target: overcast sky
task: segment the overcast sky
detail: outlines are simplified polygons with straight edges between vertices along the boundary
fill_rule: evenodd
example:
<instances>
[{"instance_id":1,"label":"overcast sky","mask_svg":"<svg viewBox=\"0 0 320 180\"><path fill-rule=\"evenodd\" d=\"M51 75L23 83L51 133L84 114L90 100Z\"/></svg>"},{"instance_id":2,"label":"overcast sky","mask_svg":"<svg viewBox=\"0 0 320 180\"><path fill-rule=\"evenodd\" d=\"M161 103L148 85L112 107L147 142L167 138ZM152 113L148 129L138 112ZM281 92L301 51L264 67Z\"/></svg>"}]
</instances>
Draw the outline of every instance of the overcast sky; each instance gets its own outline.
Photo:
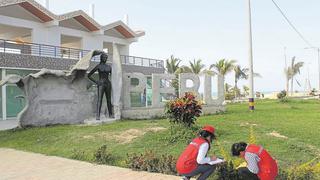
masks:
<instances>
[{"instance_id":1,"label":"overcast sky","mask_svg":"<svg viewBox=\"0 0 320 180\"><path fill-rule=\"evenodd\" d=\"M138 56L163 59L168 58L171 54L182 59L184 64L193 59L202 59L206 65L214 64L220 58L235 59L241 66L248 66L248 45L246 4L247 0L163 0L159 1L141 0L50 0L50 10L57 14L65 13L71 11L81 9L88 12L90 2L95 4L95 19L102 25L118 20L123 20L124 15L128 13L130 27L136 30L146 30L146 35L130 46L130 54ZM307 76L307 66L309 66L312 87L318 87L318 72L317 53L312 50L304 50L307 46L289 26L274 6L270 0L252 0L253 43L254 47L254 70L264 77L255 79L255 88L259 91L268 91L281 90L285 88L284 65L284 47L287 47L288 62L292 56L296 56L298 60L305 62L305 66L297 78L302 84L301 88L295 83L296 88L302 90ZM319 23L320 15L320 0L303 1L299 0L276 0L285 13L307 39L315 46L320 46L320 27ZM227 76L227 82L233 84L233 73ZM242 80L241 85L248 82ZM43 0L37 1L43 4Z\"/></svg>"}]
</instances>

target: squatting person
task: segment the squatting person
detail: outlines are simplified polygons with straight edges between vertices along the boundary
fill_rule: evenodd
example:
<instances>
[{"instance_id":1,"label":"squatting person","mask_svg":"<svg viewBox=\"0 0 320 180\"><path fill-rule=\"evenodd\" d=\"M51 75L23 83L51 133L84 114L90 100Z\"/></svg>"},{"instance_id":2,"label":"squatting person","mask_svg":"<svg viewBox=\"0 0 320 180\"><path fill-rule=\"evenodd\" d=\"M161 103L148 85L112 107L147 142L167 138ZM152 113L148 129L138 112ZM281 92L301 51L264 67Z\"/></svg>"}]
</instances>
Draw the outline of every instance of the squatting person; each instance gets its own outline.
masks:
<instances>
[{"instance_id":1,"label":"squatting person","mask_svg":"<svg viewBox=\"0 0 320 180\"><path fill-rule=\"evenodd\" d=\"M242 158L244 158L247 163L247 167L242 167L238 169L239 175L241 179L250 180L256 180L254 179L261 180L275 180L275 179L278 174L278 169L276 161L272 158L270 154L261 146L260 145L248 144L244 142L240 142L232 145L231 150L233 156L238 156Z\"/></svg>"},{"instance_id":2,"label":"squatting person","mask_svg":"<svg viewBox=\"0 0 320 180\"><path fill-rule=\"evenodd\" d=\"M204 126L202 130L200 131L199 136L192 140L192 141L186 148L180 156L177 161L176 168L178 172L183 178L185 180L189 180L190 178L199 174L201 174L198 179L199 180L204 180L208 177L213 173L215 169L215 165L209 165L208 163L217 159L216 156L208 157L207 156L208 151L210 150L211 144L213 139L215 139L215 128L212 126L206 125L208 126Z\"/></svg>"}]
</instances>

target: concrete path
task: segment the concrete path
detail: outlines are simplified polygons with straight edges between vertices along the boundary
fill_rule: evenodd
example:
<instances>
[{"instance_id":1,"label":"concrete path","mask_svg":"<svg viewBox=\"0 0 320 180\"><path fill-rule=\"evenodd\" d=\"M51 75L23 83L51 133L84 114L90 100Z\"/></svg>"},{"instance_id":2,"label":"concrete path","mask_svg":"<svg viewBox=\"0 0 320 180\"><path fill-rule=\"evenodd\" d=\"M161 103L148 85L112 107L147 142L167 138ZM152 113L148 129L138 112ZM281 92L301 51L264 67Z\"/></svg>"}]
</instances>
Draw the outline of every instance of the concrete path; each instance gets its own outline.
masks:
<instances>
[{"instance_id":1,"label":"concrete path","mask_svg":"<svg viewBox=\"0 0 320 180\"><path fill-rule=\"evenodd\" d=\"M128 169L110 166L92 164L85 162L67 159L53 156L49 156L10 149L0 148L0 180L5 180L66 180L70 179L75 180L177 180L181 178L162 174L143 172L139 172Z\"/></svg>"},{"instance_id":2,"label":"concrete path","mask_svg":"<svg viewBox=\"0 0 320 180\"><path fill-rule=\"evenodd\" d=\"M0 120L0 131L2 130L6 130L16 128L18 125L18 120L14 119L9 119L11 120Z\"/></svg>"}]
</instances>

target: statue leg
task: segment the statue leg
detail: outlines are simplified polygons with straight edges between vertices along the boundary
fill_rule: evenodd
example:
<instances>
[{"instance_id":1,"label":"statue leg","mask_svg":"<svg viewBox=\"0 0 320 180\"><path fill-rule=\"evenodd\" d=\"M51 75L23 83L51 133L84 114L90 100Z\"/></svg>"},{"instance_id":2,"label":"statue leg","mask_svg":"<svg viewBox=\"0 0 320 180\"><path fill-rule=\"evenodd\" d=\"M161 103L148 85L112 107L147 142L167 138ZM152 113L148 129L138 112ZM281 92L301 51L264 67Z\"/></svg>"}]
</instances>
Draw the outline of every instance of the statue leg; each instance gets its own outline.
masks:
<instances>
[{"instance_id":1,"label":"statue leg","mask_svg":"<svg viewBox=\"0 0 320 180\"><path fill-rule=\"evenodd\" d=\"M98 94L97 104L96 113L96 120L100 120L100 115L102 103L103 95L103 86L101 85L99 86L97 86Z\"/></svg>"},{"instance_id":2,"label":"statue leg","mask_svg":"<svg viewBox=\"0 0 320 180\"><path fill-rule=\"evenodd\" d=\"M105 88L105 92L107 101L107 105L109 117L113 117L113 113L111 99L111 85L109 85Z\"/></svg>"}]
</instances>

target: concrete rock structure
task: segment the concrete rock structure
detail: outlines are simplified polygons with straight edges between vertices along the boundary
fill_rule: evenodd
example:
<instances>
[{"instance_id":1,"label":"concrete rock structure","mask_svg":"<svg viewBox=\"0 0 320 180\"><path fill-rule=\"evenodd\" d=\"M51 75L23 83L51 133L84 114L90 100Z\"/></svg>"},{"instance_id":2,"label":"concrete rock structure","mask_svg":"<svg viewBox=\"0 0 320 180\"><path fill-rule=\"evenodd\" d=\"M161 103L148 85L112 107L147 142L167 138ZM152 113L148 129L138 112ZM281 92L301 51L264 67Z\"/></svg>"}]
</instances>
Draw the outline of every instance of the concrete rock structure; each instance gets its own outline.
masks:
<instances>
[{"instance_id":1,"label":"concrete rock structure","mask_svg":"<svg viewBox=\"0 0 320 180\"><path fill-rule=\"evenodd\" d=\"M77 63L70 71L52 70L44 69L37 73L28 75L24 77L16 75L7 76L5 80L1 82L1 86L7 83L14 83L23 90L27 101L27 105L19 115L20 126L24 127L29 126L43 126L55 124L73 124L82 123L94 116L94 100L95 94L88 90L88 86L89 82L86 76L87 71L90 66L91 57L93 52L91 52ZM112 80L113 89L112 94L115 111L116 119L124 118L125 119L149 119L164 116L164 103L167 97L174 97L175 89L170 85L172 80L176 78L174 74L152 74L152 102L151 106L137 107L132 107L130 93L138 93L140 96L144 94L147 87L147 77L141 73L122 73L122 69L119 63L113 63L113 70L119 75L123 74L123 78L117 78ZM224 97L223 80L222 76L218 76L217 86L218 88L218 99L212 99L212 83L211 76L205 74L205 85L203 114L213 114L217 112L226 110L223 105ZM198 94L200 83L199 76L195 74L185 73L179 74L179 91L181 94L185 92L194 92ZM193 80L193 87L187 87L187 80ZM137 85L132 85L132 78L138 81ZM116 60L118 55L114 52L114 57ZM140 99L146 104L146 98Z\"/></svg>"},{"instance_id":2,"label":"concrete rock structure","mask_svg":"<svg viewBox=\"0 0 320 180\"><path fill-rule=\"evenodd\" d=\"M119 21L112 22L106 25L101 25L83 11L79 10L59 15L52 13L48 7L44 7L33 0L0 0L0 79L3 85L0 90L0 120L5 120L9 118L15 118L20 111L19 117L21 126L41 126L53 124L71 124L82 123L94 116L94 108L96 99L95 86L89 83L84 75L99 63L95 58L91 59L86 56L93 50L103 50L108 54L112 68L112 75L113 100L115 119L142 119L163 116L164 102L169 99L175 97L175 90L169 83L177 76L170 74L164 74L164 62L160 60L133 56L129 55L130 45L146 34L144 31L136 31L130 28L126 23ZM222 104L224 99L223 80L219 75L217 86L218 92L218 99L212 99L212 86L211 77L206 76L205 81L204 102L205 100L204 114L225 110ZM180 82L179 89L180 94L189 91L198 93L200 81L198 76L193 74L181 74L179 78ZM194 83L192 87L187 86L188 79ZM11 76L16 73L21 76ZM43 93L45 90L48 94ZM15 84L21 88L23 92Z\"/></svg>"},{"instance_id":3,"label":"concrete rock structure","mask_svg":"<svg viewBox=\"0 0 320 180\"><path fill-rule=\"evenodd\" d=\"M52 13L48 5L42 5L34 0L0 0L0 80L4 80L8 76L12 74L18 74L22 76L38 72L43 68L55 70L68 70L74 66L78 61L92 50L102 50L108 54L110 61L106 62L113 65L113 61L121 61L122 71L129 73L137 72L145 74L151 79L151 73L164 73L164 62L160 60L142 57L130 56L130 48L131 44L138 42L140 37L145 35L144 30L134 30L126 23L120 20L117 20L104 25L99 24L92 15L82 10L77 10L61 14ZM26 100L22 98L23 92L14 85L6 84L0 90L0 120L15 119L18 113L23 109L26 104ZM90 62L89 70L98 64L98 57ZM117 49L118 59L113 59L114 47ZM55 1L50 2L55 4Z\"/></svg>"},{"instance_id":4,"label":"concrete rock structure","mask_svg":"<svg viewBox=\"0 0 320 180\"><path fill-rule=\"evenodd\" d=\"M164 101L166 101L165 97L174 97L175 89L171 86L169 81L175 79L175 75L171 74L152 74L152 105L143 107L130 107L130 93L134 92L143 94L147 84L146 83L145 78L143 74L131 73L124 73L124 89L126 89L124 95L124 103L126 103L122 110L122 118L129 119L146 119L162 117L164 116ZM217 82L216 86L218 91L217 93L218 95L217 99L212 99L212 77L209 75L205 75L204 90L205 88L203 100L205 104L203 107L203 114L214 114L221 111L225 111L225 106L223 105L224 99L224 80L222 76L218 75ZM200 80L198 75L190 73L183 73L179 75L179 91L181 96L186 92L193 92L197 94L200 99L199 92ZM130 85L130 80L135 78L139 81L138 85L134 86ZM193 86L188 88L186 84L187 79L193 81ZM165 94L168 95L170 96L165 96Z\"/></svg>"},{"instance_id":5,"label":"concrete rock structure","mask_svg":"<svg viewBox=\"0 0 320 180\"><path fill-rule=\"evenodd\" d=\"M92 53L90 53L81 60L69 71L42 69L40 72L23 77L16 75L9 75L0 83L1 87L7 83L14 83L23 90L25 99L27 103L24 109L18 115L19 124L21 127L34 126L42 126L58 124L74 124L83 123L85 119L89 118L93 112L93 108L92 103L94 99L94 94L88 90L88 81L86 78L86 72L89 67Z\"/></svg>"}]
</instances>

